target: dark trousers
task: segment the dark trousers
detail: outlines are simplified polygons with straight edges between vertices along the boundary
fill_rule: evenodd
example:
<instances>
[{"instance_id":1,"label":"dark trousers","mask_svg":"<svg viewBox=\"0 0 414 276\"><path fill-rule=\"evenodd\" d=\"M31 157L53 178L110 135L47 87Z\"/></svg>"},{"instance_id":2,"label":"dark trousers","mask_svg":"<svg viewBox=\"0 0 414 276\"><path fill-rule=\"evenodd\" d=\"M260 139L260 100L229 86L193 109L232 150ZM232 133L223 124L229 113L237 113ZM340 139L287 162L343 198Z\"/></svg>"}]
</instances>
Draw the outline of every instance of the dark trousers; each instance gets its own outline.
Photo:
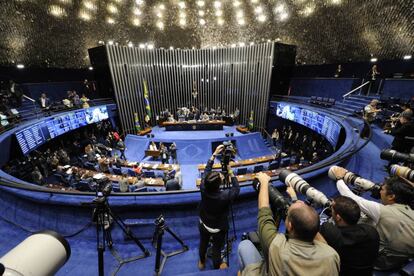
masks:
<instances>
[{"instance_id":1,"label":"dark trousers","mask_svg":"<svg viewBox=\"0 0 414 276\"><path fill-rule=\"evenodd\" d=\"M200 237L199 254L200 261L204 263L205 261L205 257L208 246L210 239L211 236L212 240L212 255L213 265L215 269L218 269L221 263L221 249L222 249L225 242L226 235L226 231L222 230L219 232L214 234L207 231L204 226L200 223L199 226Z\"/></svg>"},{"instance_id":2,"label":"dark trousers","mask_svg":"<svg viewBox=\"0 0 414 276\"><path fill-rule=\"evenodd\" d=\"M122 159L126 160L125 154L125 150L120 150L121 155L120 153L120 159Z\"/></svg>"}]
</instances>

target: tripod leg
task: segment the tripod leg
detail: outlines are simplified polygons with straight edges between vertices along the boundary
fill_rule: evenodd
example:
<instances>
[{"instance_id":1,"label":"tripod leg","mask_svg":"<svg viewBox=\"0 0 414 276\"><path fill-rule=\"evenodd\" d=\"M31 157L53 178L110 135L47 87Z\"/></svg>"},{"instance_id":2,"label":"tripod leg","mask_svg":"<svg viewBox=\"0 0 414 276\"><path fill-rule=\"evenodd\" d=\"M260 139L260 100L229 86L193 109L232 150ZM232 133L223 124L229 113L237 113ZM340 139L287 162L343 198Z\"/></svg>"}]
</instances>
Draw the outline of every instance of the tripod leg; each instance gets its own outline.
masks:
<instances>
[{"instance_id":1,"label":"tripod leg","mask_svg":"<svg viewBox=\"0 0 414 276\"><path fill-rule=\"evenodd\" d=\"M109 216L113 218L113 219L126 235L126 236L134 241L140 248L144 253L146 257L150 255L149 251L145 248L138 238L136 238L133 234L127 227L122 220L117 216L108 208L108 212Z\"/></svg>"},{"instance_id":2,"label":"tripod leg","mask_svg":"<svg viewBox=\"0 0 414 276\"><path fill-rule=\"evenodd\" d=\"M162 241L163 236L164 232L162 229L156 229L157 235L157 242L156 255L155 272L156 275L159 275L161 259Z\"/></svg>"},{"instance_id":3,"label":"tripod leg","mask_svg":"<svg viewBox=\"0 0 414 276\"><path fill-rule=\"evenodd\" d=\"M165 230L173 236L183 247L188 248L180 238L167 226L166 225Z\"/></svg>"},{"instance_id":4,"label":"tripod leg","mask_svg":"<svg viewBox=\"0 0 414 276\"><path fill-rule=\"evenodd\" d=\"M99 276L104 276L104 254L105 246L104 227L102 223L101 225L102 219L102 214L98 214L96 217L96 237L97 241L98 261L98 270ZM102 231L102 241L100 235L100 234Z\"/></svg>"}]
</instances>

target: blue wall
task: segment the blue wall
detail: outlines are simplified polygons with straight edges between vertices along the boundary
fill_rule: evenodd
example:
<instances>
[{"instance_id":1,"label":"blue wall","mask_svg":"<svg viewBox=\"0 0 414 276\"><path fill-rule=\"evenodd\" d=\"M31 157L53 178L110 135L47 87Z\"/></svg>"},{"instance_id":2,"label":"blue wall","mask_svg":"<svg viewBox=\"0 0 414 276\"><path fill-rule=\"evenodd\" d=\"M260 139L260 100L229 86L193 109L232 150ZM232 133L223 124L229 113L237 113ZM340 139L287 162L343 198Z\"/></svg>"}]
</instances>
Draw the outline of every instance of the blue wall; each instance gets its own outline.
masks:
<instances>
[{"instance_id":1,"label":"blue wall","mask_svg":"<svg viewBox=\"0 0 414 276\"><path fill-rule=\"evenodd\" d=\"M360 85L359 79L349 78L342 79L328 78L292 78L290 85L290 95L299 96L319 96L333 98L337 100L342 99L342 95L348 92L359 85Z\"/></svg>"},{"instance_id":2,"label":"blue wall","mask_svg":"<svg viewBox=\"0 0 414 276\"><path fill-rule=\"evenodd\" d=\"M382 97L392 97L404 99L408 100L414 97L414 80L404 79L385 79L383 83L382 89Z\"/></svg>"}]
</instances>

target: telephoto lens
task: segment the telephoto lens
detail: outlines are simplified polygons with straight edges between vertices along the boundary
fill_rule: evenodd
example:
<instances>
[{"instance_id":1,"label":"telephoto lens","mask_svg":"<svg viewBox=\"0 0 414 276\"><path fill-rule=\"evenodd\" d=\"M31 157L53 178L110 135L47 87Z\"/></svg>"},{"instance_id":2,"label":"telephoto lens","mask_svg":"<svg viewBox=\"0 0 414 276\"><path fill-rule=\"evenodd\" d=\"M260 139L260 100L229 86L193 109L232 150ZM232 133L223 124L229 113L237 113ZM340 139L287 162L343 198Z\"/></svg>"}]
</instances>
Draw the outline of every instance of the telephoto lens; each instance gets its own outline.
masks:
<instances>
[{"instance_id":1,"label":"telephoto lens","mask_svg":"<svg viewBox=\"0 0 414 276\"><path fill-rule=\"evenodd\" d=\"M0 262L5 268L5 275L15 276L20 275L42 276L43 275L55 275L60 268L67 262L71 254L71 250L68 242L60 235L54 231L46 230L31 235L3 256L0 258Z\"/></svg>"},{"instance_id":2,"label":"telephoto lens","mask_svg":"<svg viewBox=\"0 0 414 276\"><path fill-rule=\"evenodd\" d=\"M289 202L278 190L269 184L269 202L273 213L281 215L283 219L286 217L288 208L290 207L290 203ZM259 194L260 188L260 184L259 180L255 178L253 181L253 187Z\"/></svg>"},{"instance_id":3,"label":"telephoto lens","mask_svg":"<svg viewBox=\"0 0 414 276\"><path fill-rule=\"evenodd\" d=\"M410 181L414 181L414 170L410 169L409 167L397 165L395 164L390 167L390 174L394 176L399 176L404 178Z\"/></svg>"},{"instance_id":4,"label":"telephoto lens","mask_svg":"<svg viewBox=\"0 0 414 276\"><path fill-rule=\"evenodd\" d=\"M364 191L370 191L372 197L377 199L380 198L380 193L381 186L369 180L365 179L354 173L346 170L346 172L343 178L344 182L349 185L353 185L363 190ZM336 168L340 168L337 166L333 166L329 169L328 174L328 176L333 180L337 180L337 179L334 173L333 173Z\"/></svg>"},{"instance_id":5,"label":"telephoto lens","mask_svg":"<svg viewBox=\"0 0 414 276\"><path fill-rule=\"evenodd\" d=\"M289 170L282 170L279 175L279 179L287 185L291 186L295 190L300 193L307 196L312 201L323 206L330 206L331 202L323 193L309 185L305 180L295 173L294 173Z\"/></svg>"},{"instance_id":6,"label":"telephoto lens","mask_svg":"<svg viewBox=\"0 0 414 276\"><path fill-rule=\"evenodd\" d=\"M414 163L414 153L407 154L405 153L401 153L397 151L389 149L386 149L381 152L380 157L381 159L386 160L393 162L405 162Z\"/></svg>"}]
</instances>

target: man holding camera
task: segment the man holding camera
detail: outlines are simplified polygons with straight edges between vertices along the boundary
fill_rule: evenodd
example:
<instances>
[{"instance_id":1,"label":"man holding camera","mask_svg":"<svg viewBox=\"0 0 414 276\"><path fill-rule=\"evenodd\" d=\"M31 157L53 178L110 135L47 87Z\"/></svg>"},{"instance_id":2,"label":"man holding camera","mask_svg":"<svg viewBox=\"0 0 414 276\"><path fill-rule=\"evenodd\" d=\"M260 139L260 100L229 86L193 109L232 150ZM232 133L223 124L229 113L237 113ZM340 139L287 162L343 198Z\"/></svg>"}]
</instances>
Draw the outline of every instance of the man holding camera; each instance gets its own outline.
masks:
<instances>
[{"instance_id":1,"label":"man holding camera","mask_svg":"<svg viewBox=\"0 0 414 276\"><path fill-rule=\"evenodd\" d=\"M379 248L379 234L373 226L366 224L358 224L361 210L356 202L351 198L344 196L338 196L332 201L331 210L331 217L332 221L325 222L321 226L320 232L329 245L337 251L341 260L340 275L356 275L360 276L367 275L372 275L373 265L377 257Z\"/></svg>"},{"instance_id":2,"label":"man holding camera","mask_svg":"<svg viewBox=\"0 0 414 276\"><path fill-rule=\"evenodd\" d=\"M222 268L227 268L226 264L221 262L221 250L224 244L228 227L228 214L230 205L234 199L238 196L240 190L238 181L231 170L230 166L227 166L228 175L231 186L230 189L220 190L220 186L225 183L225 176L221 173L211 170L216 156L220 154L224 150L224 146L220 145L216 149L208 161L205 170L205 176L202 180L200 185L201 199L199 210L200 219L199 228L200 234L199 257L200 259L198 265L199 269L205 269L206 252L211 237L212 239L212 254L213 264L215 269Z\"/></svg>"},{"instance_id":3,"label":"man holding camera","mask_svg":"<svg viewBox=\"0 0 414 276\"><path fill-rule=\"evenodd\" d=\"M246 240L241 242L239 246L239 257L242 275L338 275L340 262L339 257L335 250L326 244L322 237L318 234L319 228L319 217L315 210L301 201L296 201L288 208L285 223L287 234L278 233L279 224L282 214L273 214L270 208L269 201L269 183L270 177L263 173L258 173L257 177L260 183L258 203L259 212L258 217L258 227L259 237L265 258L265 260L262 259L258 251L250 241ZM278 219L274 220L273 215Z\"/></svg>"},{"instance_id":4,"label":"man holding camera","mask_svg":"<svg viewBox=\"0 0 414 276\"><path fill-rule=\"evenodd\" d=\"M414 188L412 183L402 178L394 177L386 179L380 190L381 203L376 202L365 199L354 194L348 187L343 180L348 171L343 168L334 166L330 170L337 180L336 185L340 194L351 198L356 201L362 211L371 219L379 234L380 240L380 244L378 257L374 265L375 269L383 270L394 269L402 266L410 258L414 257L414 212L413 208L414 196Z\"/></svg>"}]
</instances>

